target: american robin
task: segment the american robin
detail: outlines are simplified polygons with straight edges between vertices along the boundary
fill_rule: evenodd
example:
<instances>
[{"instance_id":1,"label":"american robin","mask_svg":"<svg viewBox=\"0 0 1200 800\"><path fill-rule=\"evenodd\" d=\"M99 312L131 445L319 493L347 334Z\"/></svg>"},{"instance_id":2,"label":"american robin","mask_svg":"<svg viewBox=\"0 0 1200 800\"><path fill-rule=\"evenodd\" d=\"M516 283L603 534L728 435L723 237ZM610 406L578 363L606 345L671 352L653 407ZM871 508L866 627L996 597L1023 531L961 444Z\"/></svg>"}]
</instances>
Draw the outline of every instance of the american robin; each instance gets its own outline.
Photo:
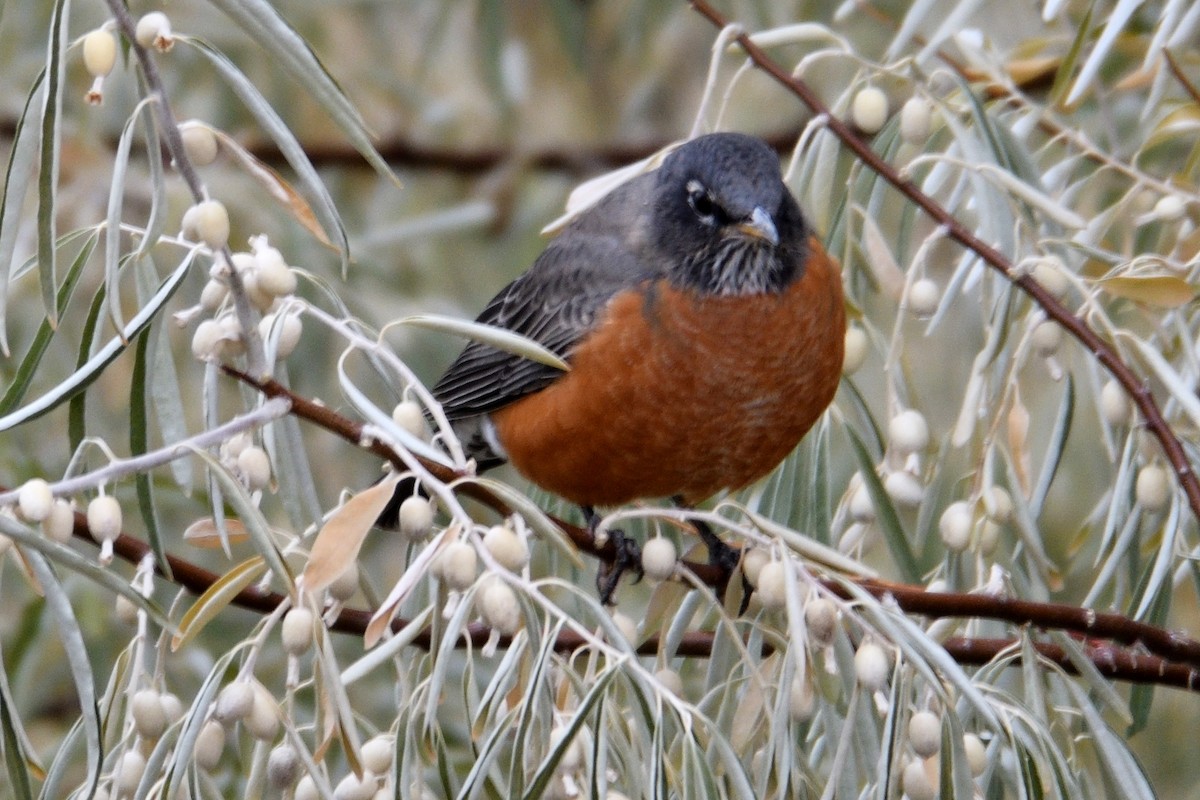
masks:
<instances>
[{"instance_id":1,"label":"american robin","mask_svg":"<svg viewBox=\"0 0 1200 800\"><path fill-rule=\"evenodd\" d=\"M642 498L668 497L687 507L725 489L739 489L770 472L796 445L833 399L841 374L845 323L840 273L810 229L781 176L777 156L762 140L742 134L721 133L699 137L678 147L656 168L623 184L570 222L525 273L504 288L484 309L477 321L516 331L557 353L571 365L567 372L476 342L469 344L432 389L469 453L483 470L507 461L534 483L582 507L593 535L599 518L594 508L619 505ZM713 560L734 552L709 531L701 530ZM608 601L623 567L598 578L602 599Z\"/></svg>"}]
</instances>

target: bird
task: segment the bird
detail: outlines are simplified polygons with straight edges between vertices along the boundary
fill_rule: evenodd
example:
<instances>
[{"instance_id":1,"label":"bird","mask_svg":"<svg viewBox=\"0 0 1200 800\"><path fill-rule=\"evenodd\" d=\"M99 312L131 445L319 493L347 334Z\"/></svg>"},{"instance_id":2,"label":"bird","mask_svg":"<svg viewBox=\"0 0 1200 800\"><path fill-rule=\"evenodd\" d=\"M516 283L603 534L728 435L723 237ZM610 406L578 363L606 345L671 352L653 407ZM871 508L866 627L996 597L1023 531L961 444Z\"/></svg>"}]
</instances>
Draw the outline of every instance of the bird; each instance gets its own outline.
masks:
<instances>
[{"instance_id":1,"label":"bird","mask_svg":"<svg viewBox=\"0 0 1200 800\"><path fill-rule=\"evenodd\" d=\"M688 509L723 490L739 490L766 475L786 457L832 402L840 380L846 324L840 268L824 249L782 178L778 156L761 138L726 131L700 136L678 146L655 168L630 179L575 216L523 273L497 293L476 320L521 334L561 357L570 366L566 371L478 341L469 342L431 390L479 472L507 462L532 483L579 506L594 537L602 508L665 497ZM623 571L640 568L638 547L615 530L619 563L600 570L597 581L602 601L608 604ZM703 525L697 527L713 562L724 565L726 578L736 565L737 553Z\"/></svg>"}]
</instances>

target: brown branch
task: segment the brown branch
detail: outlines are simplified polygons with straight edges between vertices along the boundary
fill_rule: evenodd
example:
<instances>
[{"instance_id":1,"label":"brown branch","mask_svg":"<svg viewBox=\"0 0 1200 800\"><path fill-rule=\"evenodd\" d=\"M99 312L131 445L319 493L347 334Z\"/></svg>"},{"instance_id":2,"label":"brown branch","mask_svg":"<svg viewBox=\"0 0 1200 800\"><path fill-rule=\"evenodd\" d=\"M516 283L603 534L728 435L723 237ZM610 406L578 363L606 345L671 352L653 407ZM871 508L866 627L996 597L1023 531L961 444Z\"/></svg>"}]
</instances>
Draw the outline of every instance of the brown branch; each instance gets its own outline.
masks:
<instances>
[{"instance_id":1,"label":"brown branch","mask_svg":"<svg viewBox=\"0 0 1200 800\"><path fill-rule=\"evenodd\" d=\"M419 143L400 136L378 144L377 150L391 167L415 170L436 170L464 175L478 175L490 172L505 164L518 163L527 169L582 175L626 165L650 156L673 142L666 138L587 146L548 145L529 149L506 146L474 148L457 148ZM306 157L316 168L370 169L358 150L344 143L311 143L301 144ZM274 142L262 141L245 143L244 148L261 161L278 170L291 170L290 165ZM796 128L761 135L778 153L790 152L801 131ZM17 120L12 117L0 118L0 139L14 139L17 132ZM103 139L104 146L113 151L117 150L118 138L109 136ZM171 166L170 154L164 144L161 157L165 166Z\"/></svg>"},{"instance_id":2,"label":"brown branch","mask_svg":"<svg viewBox=\"0 0 1200 800\"><path fill-rule=\"evenodd\" d=\"M906 612L940 616L968 616L1034 623L1040 627L1077 630L1073 612L1083 612L1076 608L974 595L931 593L917 587L865 583L864 588L878 596L891 595ZM1086 654L1101 674L1114 680L1169 686L1194 692L1200 688L1200 672L1191 658L1187 664L1137 649L1089 641L1084 643ZM952 637L941 644L960 665L985 665L1019 642L1015 639ZM168 553L167 558L175 583L200 596L220 579L219 575ZM1111 614L1102 614L1091 629L1094 636L1102 637L1101 630L1140 625L1154 635L1141 635L1135 641L1151 651L1161 635L1191 645L1185 652L1192 653L1200 644ZM237 593L232 604L262 614L271 613L287 596L252 585ZM706 631L690 631L682 637L674 652L676 656L710 658L716 635ZM373 612L348 607L329 625L330 630L363 636ZM114 541L114 554L135 565L152 553L148 544L124 533ZM1062 647L1048 643L1035 641L1032 645L1041 657L1073 675L1078 672ZM482 646L492 634L487 626L476 621L465 626L458 645ZM575 652L588 642L574 631L560 631L553 646L557 653ZM657 655L662 644L658 635L650 636L637 645L639 655ZM74 535L95 545L87 526L86 515L76 512ZM429 651L435 644L431 627L422 630L413 640L413 645ZM392 621L392 629L398 631L409 623L399 618ZM762 653L767 656L775 649L766 643ZM507 646L512 638L501 637L500 646ZM1114 640L1127 641L1119 636L1110 635Z\"/></svg>"},{"instance_id":3,"label":"brown branch","mask_svg":"<svg viewBox=\"0 0 1200 800\"><path fill-rule=\"evenodd\" d=\"M813 112L823 118L828 129L865 164L943 227L949 237L973 252L988 265L1022 290L1052 319L1074 336L1112 375L1138 407L1149 430L1158 441L1186 496L1194 516L1200 521L1200 484L1181 443L1164 418L1148 386L1086 322L1072 313L1028 274L1018 273L1011 262L997 250L977 237L942 206L910 181L905 179L846 124L832 113L811 87L771 58L745 34L734 37L751 62L791 92ZM690 0L691 6L715 26L724 30L731 22L704 0Z\"/></svg>"},{"instance_id":4,"label":"brown branch","mask_svg":"<svg viewBox=\"0 0 1200 800\"><path fill-rule=\"evenodd\" d=\"M674 140L665 138L614 144L602 144L591 147L549 145L527 150L507 145L466 150L420 143L404 138L395 138L378 145L377 150L389 165L426 170L438 170L462 174L486 173L508 163L519 163L526 168L579 175L626 165L647 157L671 144ZM367 166L360 153L352 147L339 144L310 144L303 147L310 162L319 167L332 166L354 168ZM286 168L287 164L277 146L268 142L250 144L247 149L261 160L271 165ZM794 129L763 135L764 140L779 152L789 152L801 131Z\"/></svg>"},{"instance_id":5,"label":"brown branch","mask_svg":"<svg viewBox=\"0 0 1200 800\"><path fill-rule=\"evenodd\" d=\"M966 617L997 620L1081 633L1088 657L1104 676L1134 683L1150 683L1197 691L1200 687L1200 642L1114 614L1095 612L1061 604L1039 603L985 595L953 593L931 593L921 587L862 580L859 586L878 598L891 597L903 611L934 617ZM1014 639L985 639L953 637L942 645L959 664L985 665L1018 641ZM182 558L166 554L174 583L199 596L210 589L221 576ZM261 614L271 613L288 597L253 584L240 591L230 603ZM705 631L690 631L682 637L674 652L680 657L711 657L715 634ZM365 633L373 612L346 607L328 627L333 631L360 636ZM153 554L148 544L123 532L113 543L115 555L134 565ZM1061 646L1036 641L1033 646L1043 657L1071 673L1077 671ZM466 625L458 644L484 645L492 633L486 625L476 622ZM553 648L558 652L572 652L588 644L582 636L571 631L559 632ZM98 544L88 529L85 513L75 512L74 536L92 544ZM638 643L637 652L642 655L656 655L662 643L656 634ZM434 646L432 627L424 629L414 639L412 644L427 650ZM850 596L840 584L827 580L824 586L845 599ZM408 624L408 620L396 618L391 625L396 632ZM775 650L770 644L763 644L764 656ZM1113 645L1096 639L1110 639L1128 646ZM499 644L506 647L511 638L502 637Z\"/></svg>"},{"instance_id":6,"label":"brown branch","mask_svg":"<svg viewBox=\"0 0 1200 800\"><path fill-rule=\"evenodd\" d=\"M1200 688L1200 672L1192 667L1140 652L1135 649L1108 645L1089 644L1085 644L1086 655L1099 672L1106 677L1133 683L1171 686L1193 692ZM969 638L953 637L942 643L943 648L961 665L985 665L1020 642L1014 639ZM1034 642L1032 646L1041 658L1055 664L1066 673L1079 674L1064 648L1052 643Z\"/></svg>"},{"instance_id":7,"label":"brown branch","mask_svg":"<svg viewBox=\"0 0 1200 800\"><path fill-rule=\"evenodd\" d=\"M1200 642L1178 633L1133 620L1117 613L1097 611L1067 604L1035 602L993 595L958 593L931 593L922 587L877 580L861 580L859 586L877 598L892 598L903 611L939 618L954 617L989 619L1073 632L1087 637L1108 639L1128 645L1138 645L1159 656L1200 668ZM221 368L228 374L258 389L269 397L283 397L289 401L293 413L401 467L400 459L383 443L363 440L363 426L325 406L298 395L273 380L257 381L245 373L227 365ZM585 530L551 516L579 549L602 560L615 558L615 549L611 542L598 549ZM495 494L475 484L462 484L460 490L504 516L511 511ZM682 561L682 565L693 572L705 585L716 586L724 577L719 569L705 563ZM461 476L440 465L421 460L440 480L451 481ZM844 587L833 581L826 581L827 588L847 600L852 597Z\"/></svg>"}]
</instances>

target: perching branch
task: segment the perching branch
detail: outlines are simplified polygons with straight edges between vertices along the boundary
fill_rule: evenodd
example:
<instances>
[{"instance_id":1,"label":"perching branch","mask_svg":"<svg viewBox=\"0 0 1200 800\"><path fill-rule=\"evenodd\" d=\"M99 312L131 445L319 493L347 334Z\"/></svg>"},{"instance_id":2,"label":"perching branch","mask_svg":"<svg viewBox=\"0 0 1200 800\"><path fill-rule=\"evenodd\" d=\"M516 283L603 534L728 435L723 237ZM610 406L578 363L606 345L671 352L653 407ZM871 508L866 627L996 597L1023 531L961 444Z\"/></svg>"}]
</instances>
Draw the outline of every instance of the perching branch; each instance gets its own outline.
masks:
<instances>
[{"instance_id":1,"label":"perching branch","mask_svg":"<svg viewBox=\"0 0 1200 800\"><path fill-rule=\"evenodd\" d=\"M1112 614L1092 614L1083 609L980 595L928 592L922 588L863 581L862 587L877 597L891 596L903 611L934 617L972 616L1032 624L1045 629L1079 630L1076 613L1096 619L1083 646L1088 658L1102 675L1118 680L1175 687L1194 692L1200 687L1200 642ZM941 644L959 664L984 665L1019 645L1019 639L952 637ZM222 576L169 553L167 559L174 582L198 596L208 591ZM238 592L231 604L262 614L270 614L289 598L255 584ZM691 631L683 636L674 652L680 657L710 657L716 635L706 631ZM346 608L330 623L330 630L362 636L372 616L370 611ZM147 543L123 533L113 542L115 555L136 565L152 553ZM1073 674L1078 671L1063 647L1042 641L1031 643L1040 657ZM466 625L458 644L481 647L492 633L486 625L477 622ZM559 632L553 648L559 652L573 652L586 644L582 637L572 631ZM75 513L74 536L95 544L87 526L85 514ZM636 645L640 655L657 655L661 642L655 634ZM413 644L427 650L435 645L433 628L427 628L415 637ZM408 620L394 618L391 629L398 631L408 624ZM1165 650L1176 654L1184 663L1160 653ZM1099 639L1127 642L1129 646L1113 645ZM826 587L837 593L839 588L829 581ZM764 655L774 649L764 645Z\"/></svg>"},{"instance_id":2,"label":"perching branch","mask_svg":"<svg viewBox=\"0 0 1200 800\"><path fill-rule=\"evenodd\" d=\"M850 126L834 115L810 86L772 59L744 32L733 37L752 63L797 97L814 113L822 116L828 129L865 164L944 228L947 236L973 252L982 260L1027 294L1049 317L1069 332L1106 368L1138 407L1148 429L1158 441L1182 488L1195 518L1200 521L1200 484L1179 439L1166 421L1146 382L1124 362L1113 347L1099 336L1084 320L1073 314L1030 275L1019 272L1008 258L976 236L947 210L877 154ZM725 29L731 22L704 0L689 0L693 8L718 28Z\"/></svg>"}]
</instances>

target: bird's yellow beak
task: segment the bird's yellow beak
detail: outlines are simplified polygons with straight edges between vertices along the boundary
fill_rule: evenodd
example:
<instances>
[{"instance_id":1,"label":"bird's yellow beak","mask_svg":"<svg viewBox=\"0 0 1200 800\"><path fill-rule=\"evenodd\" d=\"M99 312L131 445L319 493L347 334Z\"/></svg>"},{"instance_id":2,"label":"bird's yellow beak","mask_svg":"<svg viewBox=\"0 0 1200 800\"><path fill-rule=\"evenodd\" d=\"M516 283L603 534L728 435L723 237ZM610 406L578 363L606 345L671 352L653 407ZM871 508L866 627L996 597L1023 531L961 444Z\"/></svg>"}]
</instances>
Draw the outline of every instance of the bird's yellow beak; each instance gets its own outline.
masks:
<instances>
[{"instance_id":1,"label":"bird's yellow beak","mask_svg":"<svg viewBox=\"0 0 1200 800\"><path fill-rule=\"evenodd\" d=\"M750 238L763 240L774 246L779 244L779 236L775 225L769 213L760 207L756 207L752 213L749 219L735 224L734 229L740 234Z\"/></svg>"}]
</instances>

